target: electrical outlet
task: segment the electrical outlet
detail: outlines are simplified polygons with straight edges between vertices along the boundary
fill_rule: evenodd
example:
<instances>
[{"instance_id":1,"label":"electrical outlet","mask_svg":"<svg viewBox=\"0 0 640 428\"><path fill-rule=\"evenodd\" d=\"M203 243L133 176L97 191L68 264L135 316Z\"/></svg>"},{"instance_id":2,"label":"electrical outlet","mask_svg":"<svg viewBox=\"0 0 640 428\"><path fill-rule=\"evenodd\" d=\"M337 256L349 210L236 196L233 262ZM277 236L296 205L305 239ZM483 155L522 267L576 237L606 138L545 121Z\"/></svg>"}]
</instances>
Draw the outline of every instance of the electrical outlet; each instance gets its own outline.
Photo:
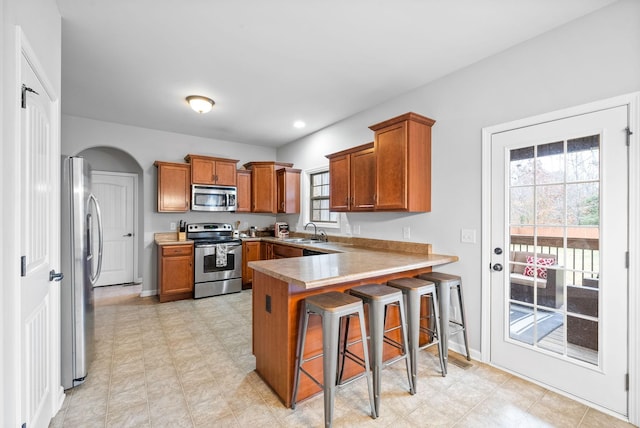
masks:
<instances>
[{"instance_id":1,"label":"electrical outlet","mask_svg":"<svg viewBox=\"0 0 640 428\"><path fill-rule=\"evenodd\" d=\"M476 242L476 230L472 229L461 229L461 235L460 239L462 243L470 243L475 244Z\"/></svg>"},{"instance_id":2,"label":"electrical outlet","mask_svg":"<svg viewBox=\"0 0 640 428\"><path fill-rule=\"evenodd\" d=\"M171 231L175 231L177 226L176 222L170 222L170 229Z\"/></svg>"},{"instance_id":3,"label":"electrical outlet","mask_svg":"<svg viewBox=\"0 0 640 428\"><path fill-rule=\"evenodd\" d=\"M360 225L353 225L352 229L352 233L355 235L360 235L361 232Z\"/></svg>"},{"instance_id":4,"label":"electrical outlet","mask_svg":"<svg viewBox=\"0 0 640 428\"><path fill-rule=\"evenodd\" d=\"M403 227L403 239L410 239L410 227L406 226L407 227Z\"/></svg>"}]
</instances>

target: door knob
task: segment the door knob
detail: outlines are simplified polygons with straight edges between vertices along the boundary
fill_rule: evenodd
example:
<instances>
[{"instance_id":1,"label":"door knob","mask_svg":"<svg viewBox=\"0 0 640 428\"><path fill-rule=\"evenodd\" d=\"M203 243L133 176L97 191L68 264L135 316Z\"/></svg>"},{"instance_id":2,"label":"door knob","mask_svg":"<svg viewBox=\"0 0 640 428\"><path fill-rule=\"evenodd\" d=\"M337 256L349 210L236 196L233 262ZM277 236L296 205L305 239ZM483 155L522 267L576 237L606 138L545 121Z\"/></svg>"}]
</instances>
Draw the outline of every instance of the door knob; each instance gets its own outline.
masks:
<instances>
[{"instance_id":1,"label":"door knob","mask_svg":"<svg viewBox=\"0 0 640 428\"><path fill-rule=\"evenodd\" d=\"M49 274L49 281L54 281L58 282L62 280L64 276L64 274L55 272L56 271L52 269Z\"/></svg>"},{"instance_id":2,"label":"door knob","mask_svg":"<svg viewBox=\"0 0 640 428\"><path fill-rule=\"evenodd\" d=\"M492 268L494 271L498 271L499 272L503 270L503 266L499 263L495 263L497 264L494 264Z\"/></svg>"},{"instance_id":3,"label":"door knob","mask_svg":"<svg viewBox=\"0 0 640 428\"><path fill-rule=\"evenodd\" d=\"M134 235L131 233L129 233L121 236L125 237L131 237Z\"/></svg>"}]
</instances>

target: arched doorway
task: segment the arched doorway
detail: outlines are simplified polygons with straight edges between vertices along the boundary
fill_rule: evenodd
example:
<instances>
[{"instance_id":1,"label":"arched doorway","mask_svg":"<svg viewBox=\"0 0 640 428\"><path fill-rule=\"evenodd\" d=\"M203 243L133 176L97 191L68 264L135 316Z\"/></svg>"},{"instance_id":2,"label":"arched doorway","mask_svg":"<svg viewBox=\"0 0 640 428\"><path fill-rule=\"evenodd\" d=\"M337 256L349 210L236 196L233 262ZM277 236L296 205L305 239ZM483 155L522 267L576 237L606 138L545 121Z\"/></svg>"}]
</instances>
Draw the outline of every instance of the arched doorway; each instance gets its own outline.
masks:
<instances>
[{"instance_id":1,"label":"arched doorway","mask_svg":"<svg viewBox=\"0 0 640 428\"><path fill-rule=\"evenodd\" d=\"M116 189L112 192L117 192L121 187L119 183L128 183L130 190L121 193L131 193L127 195L128 205L126 210L131 218L124 222L125 208L103 207L103 215L105 223L111 224L121 240L130 242L131 251L126 252L121 250L123 243L113 241L111 245L105 245L102 280L97 285L109 285L119 283L139 283L143 280L141 276L142 268L143 234L138 232L144 230L144 217L137 214L144 198L143 170L136 160L128 153L119 149L111 147L93 147L82 151L77 154L88 161L95 176L94 181L100 181L100 189L107 189L106 192L111 193L109 189ZM123 276L122 267L123 261L129 265L130 272ZM126 230L123 234L120 230L126 222ZM112 266L113 268L110 273L109 259L113 261ZM126 254L126 260L123 260L123 254ZM116 278L128 278L124 280Z\"/></svg>"}]
</instances>

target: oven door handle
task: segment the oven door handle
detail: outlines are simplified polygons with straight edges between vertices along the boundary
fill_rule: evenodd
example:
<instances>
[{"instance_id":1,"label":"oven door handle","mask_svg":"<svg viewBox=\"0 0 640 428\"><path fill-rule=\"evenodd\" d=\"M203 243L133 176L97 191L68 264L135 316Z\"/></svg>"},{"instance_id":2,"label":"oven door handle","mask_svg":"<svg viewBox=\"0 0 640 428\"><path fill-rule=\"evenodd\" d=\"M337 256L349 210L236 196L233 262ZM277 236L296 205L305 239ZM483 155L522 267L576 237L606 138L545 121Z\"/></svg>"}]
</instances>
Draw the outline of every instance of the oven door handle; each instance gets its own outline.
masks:
<instances>
[{"instance_id":1,"label":"oven door handle","mask_svg":"<svg viewBox=\"0 0 640 428\"><path fill-rule=\"evenodd\" d=\"M221 243L219 244L197 244L196 243L195 248L213 248L217 246L218 245L224 245L225 243ZM226 245L231 248L233 247L234 248L241 247L241 244L235 243L226 243Z\"/></svg>"}]
</instances>

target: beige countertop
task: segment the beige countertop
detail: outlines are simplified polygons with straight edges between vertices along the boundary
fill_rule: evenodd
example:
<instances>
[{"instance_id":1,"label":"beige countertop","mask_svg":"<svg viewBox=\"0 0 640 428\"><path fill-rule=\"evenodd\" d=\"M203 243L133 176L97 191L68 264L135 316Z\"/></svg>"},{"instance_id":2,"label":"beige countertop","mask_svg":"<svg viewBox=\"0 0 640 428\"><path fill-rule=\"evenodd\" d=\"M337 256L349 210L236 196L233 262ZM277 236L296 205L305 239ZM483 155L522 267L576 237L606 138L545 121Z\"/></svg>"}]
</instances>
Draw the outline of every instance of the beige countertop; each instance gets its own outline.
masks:
<instances>
[{"instance_id":1,"label":"beige countertop","mask_svg":"<svg viewBox=\"0 0 640 428\"><path fill-rule=\"evenodd\" d=\"M435 254L431 253L431 244L351 238L347 239L331 237L329 242L305 243L293 242L271 237L261 237L257 238L243 238L243 241L253 241L268 242L315 250L328 253L321 255L249 262L248 267L288 283L309 289L346 282L450 263L458 260L458 256ZM193 240L177 241L177 232L166 232L154 234L155 243L160 246L169 245L192 244Z\"/></svg>"},{"instance_id":2,"label":"beige countertop","mask_svg":"<svg viewBox=\"0 0 640 428\"><path fill-rule=\"evenodd\" d=\"M428 253L402 252L388 249L372 249L365 247L340 243L291 244L280 240L262 237L263 241L282 243L332 253L313 256L249 262L248 267L288 283L309 289L379 276L428 267L454 262L458 260L457 256L444 255Z\"/></svg>"},{"instance_id":3,"label":"beige countertop","mask_svg":"<svg viewBox=\"0 0 640 428\"><path fill-rule=\"evenodd\" d=\"M179 241L177 236L177 232L162 232L160 233L154 233L154 239L155 243L160 246L167 245L193 244L193 240L187 240Z\"/></svg>"}]
</instances>

